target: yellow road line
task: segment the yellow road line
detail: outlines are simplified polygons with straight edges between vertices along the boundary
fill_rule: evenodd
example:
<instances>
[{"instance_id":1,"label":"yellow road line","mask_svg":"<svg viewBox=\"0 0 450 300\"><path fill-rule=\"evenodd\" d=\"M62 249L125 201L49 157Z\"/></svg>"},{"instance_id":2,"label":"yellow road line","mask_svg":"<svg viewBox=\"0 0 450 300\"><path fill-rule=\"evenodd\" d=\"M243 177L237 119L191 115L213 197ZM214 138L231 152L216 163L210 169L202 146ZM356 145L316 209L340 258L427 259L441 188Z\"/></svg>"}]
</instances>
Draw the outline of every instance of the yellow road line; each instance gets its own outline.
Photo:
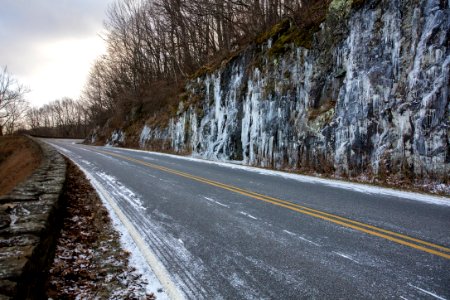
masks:
<instances>
[{"instance_id":1,"label":"yellow road line","mask_svg":"<svg viewBox=\"0 0 450 300\"><path fill-rule=\"evenodd\" d=\"M282 207L307 215L334 223L346 227L350 228L375 236L382 238L419 250L445 258L450 260L450 254L440 252L436 249L446 252L450 252L449 248L405 235L387 230L371 225L356 221L336 215L328 213L283 200L260 194L222 183L165 167L157 165L108 151L96 150L102 153L137 163L155 169L187 178L214 186L255 199L276 205ZM435 249L426 248L427 246Z\"/></svg>"},{"instance_id":2,"label":"yellow road line","mask_svg":"<svg viewBox=\"0 0 450 300\"><path fill-rule=\"evenodd\" d=\"M450 248L438 245L418 239L411 237L398 233L380 228L367 224L336 215L310 208L294 203L287 201L270 197L253 192L249 192L249 193L269 199L274 200L278 202L285 203L288 205L300 208L309 211L340 220L357 225L361 226L391 235L415 242L435 248L439 249L446 252L450 252ZM240 188L235 188L240 190Z\"/></svg>"}]
</instances>

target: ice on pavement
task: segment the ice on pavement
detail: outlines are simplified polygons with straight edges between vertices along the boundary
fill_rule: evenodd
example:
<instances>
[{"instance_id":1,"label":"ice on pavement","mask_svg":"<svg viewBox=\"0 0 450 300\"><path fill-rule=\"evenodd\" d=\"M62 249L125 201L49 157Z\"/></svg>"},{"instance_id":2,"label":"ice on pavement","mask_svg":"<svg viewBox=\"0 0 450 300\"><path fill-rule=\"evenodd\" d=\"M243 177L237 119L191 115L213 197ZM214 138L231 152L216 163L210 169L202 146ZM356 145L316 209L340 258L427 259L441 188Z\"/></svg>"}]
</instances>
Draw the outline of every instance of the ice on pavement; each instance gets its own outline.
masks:
<instances>
[{"instance_id":1,"label":"ice on pavement","mask_svg":"<svg viewBox=\"0 0 450 300\"><path fill-rule=\"evenodd\" d=\"M103 172L96 172L96 175L102 179L104 184L108 187L108 191L117 199L122 199L126 201L130 204L136 209L144 210L146 209L143 205L142 200L136 194L126 187L119 181L113 176L107 174Z\"/></svg>"},{"instance_id":2,"label":"ice on pavement","mask_svg":"<svg viewBox=\"0 0 450 300\"><path fill-rule=\"evenodd\" d=\"M160 281L151 269L146 260L127 229L117 215L106 199L104 199L101 192L97 191L104 205L108 211L114 227L120 234L120 240L122 248L126 250L130 253L129 262L130 266L135 267L148 283L146 289L148 293L154 293L157 297L157 299L170 299L166 293ZM142 204L135 194L128 190L123 189L121 196L128 195L128 201L134 208L138 208L142 207ZM121 184L113 177L101 172L96 172L96 174L105 180L111 183L115 183L121 186ZM89 172L79 165L78 166L93 184L96 180ZM95 184L92 185L96 188Z\"/></svg>"},{"instance_id":3,"label":"ice on pavement","mask_svg":"<svg viewBox=\"0 0 450 300\"><path fill-rule=\"evenodd\" d=\"M158 297L156 298L165 300L170 298L164 290L163 286L159 280L151 269L143 255L134 241L129 232L117 216L113 209L99 191L97 192L107 210L112 221L113 226L120 234L120 241L122 248L130 253L129 262L130 267L134 267L143 277L147 283L146 289L147 293L153 293ZM122 188L120 194L125 197L132 206L137 209L145 209L142 205L141 201L134 193L127 189ZM91 183L95 182L96 180L93 175L81 166L80 162L85 164L88 162L83 160L80 161L72 160L86 176ZM102 178L105 182L109 182L111 184L116 184L123 187L115 178L102 172L96 172L96 175ZM53 144L51 145L67 155L76 157L73 152ZM91 166L91 163L86 165Z\"/></svg>"},{"instance_id":4,"label":"ice on pavement","mask_svg":"<svg viewBox=\"0 0 450 300\"><path fill-rule=\"evenodd\" d=\"M108 149L113 150L137 152L160 156L170 157L175 159L191 161L208 164L212 164L224 167L258 173L258 174L270 176L276 176L305 183L320 184L367 194L375 194L398 197L433 204L448 206L450 206L450 198L412 192L396 190L388 188L374 186L358 183L347 182L343 181L316 177L304 175L288 173L284 172L240 165L239 162L220 161L206 160L193 157L176 155L157 152L123 148L118 149Z\"/></svg>"}]
</instances>

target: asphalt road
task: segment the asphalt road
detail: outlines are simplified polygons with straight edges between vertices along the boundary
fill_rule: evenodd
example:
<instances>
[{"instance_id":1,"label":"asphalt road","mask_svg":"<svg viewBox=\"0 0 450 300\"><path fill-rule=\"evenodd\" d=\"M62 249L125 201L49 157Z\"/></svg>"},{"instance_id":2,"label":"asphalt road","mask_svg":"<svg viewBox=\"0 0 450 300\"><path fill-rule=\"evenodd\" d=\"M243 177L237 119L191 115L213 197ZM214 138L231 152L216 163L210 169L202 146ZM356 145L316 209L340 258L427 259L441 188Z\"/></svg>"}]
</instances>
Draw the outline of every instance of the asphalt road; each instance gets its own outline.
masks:
<instances>
[{"instance_id":1,"label":"asphalt road","mask_svg":"<svg viewBox=\"0 0 450 300\"><path fill-rule=\"evenodd\" d=\"M417 200L412 196L398 196L381 193L359 191L316 182L301 181L272 174L263 174L259 169L249 170L148 152L140 152L117 148L84 146L67 140L48 140L63 153L87 171L109 194L165 268L178 289L189 299L261 299L336 298L369 299L394 298L399 299L450 299L450 198L441 199L443 203L429 203Z\"/></svg>"}]
</instances>

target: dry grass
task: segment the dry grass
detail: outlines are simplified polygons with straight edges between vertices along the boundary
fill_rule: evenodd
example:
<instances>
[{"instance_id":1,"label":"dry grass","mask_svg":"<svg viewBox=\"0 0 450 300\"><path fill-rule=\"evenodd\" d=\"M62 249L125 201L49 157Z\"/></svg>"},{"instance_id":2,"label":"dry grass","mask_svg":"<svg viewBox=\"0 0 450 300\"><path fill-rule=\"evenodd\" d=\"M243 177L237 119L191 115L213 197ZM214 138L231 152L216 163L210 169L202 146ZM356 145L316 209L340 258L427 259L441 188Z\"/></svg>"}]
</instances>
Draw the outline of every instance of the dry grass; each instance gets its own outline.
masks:
<instances>
[{"instance_id":1,"label":"dry grass","mask_svg":"<svg viewBox=\"0 0 450 300\"><path fill-rule=\"evenodd\" d=\"M23 181L40 165L42 153L38 145L36 144L30 139L24 136L4 136L0 138L0 195L8 194L17 184Z\"/></svg>"}]
</instances>

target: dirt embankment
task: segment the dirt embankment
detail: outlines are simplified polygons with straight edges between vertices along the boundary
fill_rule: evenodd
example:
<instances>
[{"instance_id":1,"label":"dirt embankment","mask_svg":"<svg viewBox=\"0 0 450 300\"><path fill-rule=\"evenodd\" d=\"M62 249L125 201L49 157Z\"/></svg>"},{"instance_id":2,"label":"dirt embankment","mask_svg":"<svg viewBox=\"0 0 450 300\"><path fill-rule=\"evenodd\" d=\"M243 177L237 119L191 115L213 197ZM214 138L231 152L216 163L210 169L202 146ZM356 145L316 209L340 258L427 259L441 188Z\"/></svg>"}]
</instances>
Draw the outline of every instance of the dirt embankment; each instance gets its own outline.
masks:
<instances>
[{"instance_id":1,"label":"dirt embankment","mask_svg":"<svg viewBox=\"0 0 450 300\"><path fill-rule=\"evenodd\" d=\"M41 163L42 153L40 147L30 139L24 136L2 136L0 139L0 195L8 194L17 184L25 180Z\"/></svg>"}]
</instances>

